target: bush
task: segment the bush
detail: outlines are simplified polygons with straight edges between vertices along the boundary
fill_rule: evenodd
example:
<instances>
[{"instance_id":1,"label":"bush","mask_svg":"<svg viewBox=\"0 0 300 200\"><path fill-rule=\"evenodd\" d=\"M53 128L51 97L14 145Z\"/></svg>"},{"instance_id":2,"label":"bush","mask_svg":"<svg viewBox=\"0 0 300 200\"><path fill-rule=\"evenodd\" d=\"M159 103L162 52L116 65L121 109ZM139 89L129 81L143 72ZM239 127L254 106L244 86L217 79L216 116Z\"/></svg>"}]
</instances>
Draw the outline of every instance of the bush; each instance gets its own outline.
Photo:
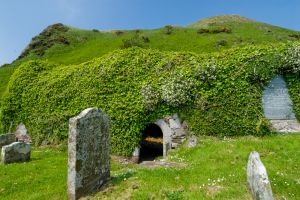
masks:
<instances>
[{"instance_id":1,"label":"bush","mask_svg":"<svg viewBox=\"0 0 300 200\"><path fill-rule=\"evenodd\" d=\"M173 107L177 107L185 104L192 99L193 95L193 90L195 87L195 81L190 78L185 77L183 74L178 74L170 76L167 80L163 82L161 90L162 90L162 99L169 105Z\"/></svg>"},{"instance_id":2,"label":"bush","mask_svg":"<svg viewBox=\"0 0 300 200\"><path fill-rule=\"evenodd\" d=\"M164 30L165 34L169 35L172 34L174 27L170 25L166 25L164 28Z\"/></svg>"},{"instance_id":3,"label":"bush","mask_svg":"<svg viewBox=\"0 0 300 200\"><path fill-rule=\"evenodd\" d=\"M198 35L199 34L208 33L210 32L209 29L205 28L201 28L197 30Z\"/></svg>"},{"instance_id":4,"label":"bush","mask_svg":"<svg viewBox=\"0 0 300 200\"><path fill-rule=\"evenodd\" d=\"M52 25L51 25L41 32L38 36L34 37L30 43L21 54L18 58L19 59L23 58L31 54L34 54L38 56L43 56L47 50L56 44L69 45L70 43L66 36L63 34L69 30L69 28L60 23Z\"/></svg>"},{"instance_id":5,"label":"bush","mask_svg":"<svg viewBox=\"0 0 300 200\"><path fill-rule=\"evenodd\" d=\"M7 132L12 122L15 127L20 121L26 125L35 143L40 143L44 141L57 142L66 141L68 132L68 120L86 108L95 106L100 108L112 118L111 138L112 142L112 152L124 155L131 155L136 146L140 145L142 133L146 126L161 118L178 112L188 123L190 130L196 134L224 136L241 135L265 135L270 133L268 125L264 123L264 116L262 110L262 86L254 81L252 72L255 66L264 72L256 80L268 82L281 67L276 55L288 55L287 51L288 45L278 45L276 46L250 46L242 48L232 49L219 53L198 55L190 53L161 52L149 49L132 48L115 51L95 60L78 65L67 66L51 64L45 61L33 61L25 63L16 70L11 79L1 105L1 112L0 116L3 132ZM297 85L292 90L291 98L296 102L300 102L299 84L290 84L293 80L289 78L288 85ZM296 104L295 111L298 117L300 110Z\"/></svg>"},{"instance_id":6,"label":"bush","mask_svg":"<svg viewBox=\"0 0 300 200\"><path fill-rule=\"evenodd\" d=\"M289 48L284 58L284 66L286 70L296 74L300 75L300 45L298 44Z\"/></svg>"},{"instance_id":7,"label":"bush","mask_svg":"<svg viewBox=\"0 0 300 200\"><path fill-rule=\"evenodd\" d=\"M142 96L143 98L142 100L147 110L154 111L157 105L160 101L161 100L161 96L159 92L150 85L147 84L147 85L142 86L141 91Z\"/></svg>"}]
</instances>

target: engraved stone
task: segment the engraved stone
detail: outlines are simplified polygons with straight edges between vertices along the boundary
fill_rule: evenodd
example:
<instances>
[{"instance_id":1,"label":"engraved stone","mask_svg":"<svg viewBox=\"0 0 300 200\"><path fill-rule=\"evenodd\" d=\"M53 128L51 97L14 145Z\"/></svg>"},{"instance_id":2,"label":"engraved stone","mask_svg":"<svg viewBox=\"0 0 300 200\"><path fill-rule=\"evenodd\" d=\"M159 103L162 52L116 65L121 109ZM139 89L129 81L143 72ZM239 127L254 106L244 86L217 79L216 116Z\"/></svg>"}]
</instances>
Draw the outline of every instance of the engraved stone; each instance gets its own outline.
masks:
<instances>
[{"instance_id":1,"label":"engraved stone","mask_svg":"<svg viewBox=\"0 0 300 200\"><path fill-rule=\"evenodd\" d=\"M292 106L292 102L289 96L287 87L285 81L281 75L276 75L273 79L265 89L263 92L263 105L264 113L265 117L271 120L287 120L296 119L293 110Z\"/></svg>"},{"instance_id":2,"label":"engraved stone","mask_svg":"<svg viewBox=\"0 0 300 200\"><path fill-rule=\"evenodd\" d=\"M75 117L70 119L69 124L68 154L68 198L73 200L82 197L91 192L100 188L110 177L110 148L109 125L109 117L98 108L88 108Z\"/></svg>"}]
</instances>

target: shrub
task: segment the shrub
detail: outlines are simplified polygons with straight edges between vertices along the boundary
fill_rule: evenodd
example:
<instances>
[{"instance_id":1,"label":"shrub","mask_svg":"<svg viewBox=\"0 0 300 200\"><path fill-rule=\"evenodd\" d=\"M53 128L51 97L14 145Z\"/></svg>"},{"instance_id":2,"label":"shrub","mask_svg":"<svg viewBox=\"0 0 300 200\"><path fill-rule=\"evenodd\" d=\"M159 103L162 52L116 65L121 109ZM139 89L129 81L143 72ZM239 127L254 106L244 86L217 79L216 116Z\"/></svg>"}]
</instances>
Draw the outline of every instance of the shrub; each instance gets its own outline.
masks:
<instances>
[{"instance_id":1,"label":"shrub","mask_svg":"<svg viewBox=\"0 0 300 200\"><path fill-rule=\"evenodd\" d=\"M225 40L220 40L222 41L218 41L216 44L216 46L225 46L229 43Z\"/></svg>"},{"instance_id":2,"label":"shrub","mask_svg":"<svg viewBox=\"0 0 300 200\"><path fill-rule=\"evenodd\" d=\"M165 34L169 35L172 34L174 27L170 25L166 25L164 28L164 30Z\"/></svg>"},{"instance_id":3,"label":"shrub","mask_svg":"<svg viewBox=\"0 0 300 200\"><path fill-rule=\"evenodd\" d=\"M173 107L175 107L186 104L186 103L192 99L193 91L193 90L195 86L195 81L190 78L186 77L182 74L175 74L177 75L173 75L169 78L163 82L163 84L161 88L162 92L162 99L169 105Z\"/></svg>"},{"instance_id":4,"label":"shrub","mask_svg":"<svg viewBox=\"0 0 300 200\"><path fill-rule=\"evenodd\" d=\"M210 60L206 62L202 68L202 66L198 66L195 71L195 75L196 79L203 81L205 83L212 83L215 79L216 81L217 75L217 67L218 69L216 62L214 60Z\"/></svg>"},{"instance_id":5,"label":"shrub","mask_svg":"<svg viewBox=\"0 0 300 200\"><path fill-rule=\"evenodd\" d=\"M117 30L113 32L118 36L123 35L125 32L121 30Z\"/></svg>"},{"instance_id":6,"label":"shrub","mask_svg":"<svg viewBox=\"0 0 300 200\"><path fill-rule=\"evenodd\" d=\"M92 31L97 33L98 32L100 31L96 29L92 29Z\"/></svg>"},{"instance_id":7,"label":"shrub","mask_svg":"<svg viewBox=\"0 0 300 200\"><path fill-rule=\"evenodd\" d=\"M293 73L300 74L300 44L298 44L293 46L288 49L286 54L283 60L284 60L284 65L285 69Z\"/></svg>"},{"instance_id":8,"label":"shrub","mask_svg":"<svg viewBox=\"0 0 300 200\"><path fill-rule=\"evenodd\" d=\"M136 47L143 47L143 43L139 37L138 36L134 36L128 39L125 39L121 42L123 42L121 48L125 48Z\"/></svg>"},{"instance_id":9,"label":"shrub","mask_svg":"<svg viewBox=\"0 0 300 200\"><path fill-rule=\"evenodd\" d=\"M147 110L154 111L157 105L160 101L161 100L161 96L159 92L154 88L150 85L147 84L147 85L142 86L141 91L141 93L143 98L142 100Z\"/></svg>"},{"instance_id":10,"label":"shrub","mask_svg":"<svg viewBox=\"0 0 300 200\"><path fill-rule=\"evenodd\" d=\"M66 36L63 34L69 30L69 27L63 25L63 24L59 23L49 26L38 35L38 36L34 37L30 43L21 54L18 58L19 59L23 58L31 54L34 54L38 56L43 56L47 50L56 44L58 44L69 45L70 43Z\"/></svg>"},{"instance_id":11,"label":"shrub","mask_svg":"<svg viewBox=\"0 0 300 200\"><path fill-rule=\"evenodd\" d=\"M197 30L198 35L199 34L208 33L210 32L209 29L205 28L201 28Z\"/></svg>"}]
</instances>

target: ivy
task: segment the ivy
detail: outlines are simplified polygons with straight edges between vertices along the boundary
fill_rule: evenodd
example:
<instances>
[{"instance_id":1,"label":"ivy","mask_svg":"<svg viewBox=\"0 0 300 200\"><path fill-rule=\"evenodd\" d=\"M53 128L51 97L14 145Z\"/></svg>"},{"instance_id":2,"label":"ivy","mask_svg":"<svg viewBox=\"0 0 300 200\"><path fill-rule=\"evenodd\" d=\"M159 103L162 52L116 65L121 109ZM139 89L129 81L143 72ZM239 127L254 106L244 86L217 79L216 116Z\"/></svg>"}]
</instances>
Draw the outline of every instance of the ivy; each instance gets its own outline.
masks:
<instances>
[{"instance_id":1,"label":"ivy","mask_svg":"<svg viewBox=\"0 0 300 200\"><path fill-rule=\"evenodd\" d=\"M134 48L125 49L116 51L94 60L78 65L65 66L52 64L46 61L30 61L23 64L15 72L10 81L1 106L1 123L4 131L8 131L11 123L15 126L21 122L25 123L35 143L39 144L46 140L52 143L58 143L66 140L68 132L68 120L88 107L99 107L111 117L112 127L112 152L124 155L130 155L136 146L140 145L142 133L146 126L160 118L178 112L188 123L190 128L195 134L216 135L222 136L229 135L265 135L270 133L268 123L263 116L261 103L262 91L262 85L267 83L274 75L282 70L281 64L291 45L281 44L274 46L251 46L228 50L222 53L203 54L164 52Z\"/></svg>"}]
</instances>

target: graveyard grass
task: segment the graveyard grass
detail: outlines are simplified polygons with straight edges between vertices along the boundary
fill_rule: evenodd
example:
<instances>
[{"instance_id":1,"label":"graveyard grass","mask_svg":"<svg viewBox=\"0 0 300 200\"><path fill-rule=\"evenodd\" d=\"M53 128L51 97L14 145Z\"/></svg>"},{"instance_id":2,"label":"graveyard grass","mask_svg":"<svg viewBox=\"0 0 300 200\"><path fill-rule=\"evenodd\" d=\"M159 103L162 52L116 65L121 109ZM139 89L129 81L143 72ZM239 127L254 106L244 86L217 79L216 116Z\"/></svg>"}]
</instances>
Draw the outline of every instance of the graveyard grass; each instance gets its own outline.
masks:
<instances>
[{"instance_id":1,"label":"graveyard grass","mask_svg":"<svg viewBox=\"0 0 300 200\"><path fill-rule=\"evenodd\" d=\"M184 146L170 153L168 160L187 164L184 168L165 168L149 169L136 164L121 164L114 160L111 161L111 171L112 179L104 191L93 194L87 197L87 199L168 199L172 200L179 199L251 199L247 189L246 169L249 153L254 150L258 151L267 170L273 191L274 196L278 199L299 199L300 195L300 134L291 134L289 135L278 135L268 136L261 138L252 136L231 138L201 137L197 147L190 149L185 148ZM37 147L33 148L31 161L26 163L6 165L0 165L0 199L67 199L67 155L66 146L62 146L58 148L42 147Z\"/></svg>"}]
</instances>

